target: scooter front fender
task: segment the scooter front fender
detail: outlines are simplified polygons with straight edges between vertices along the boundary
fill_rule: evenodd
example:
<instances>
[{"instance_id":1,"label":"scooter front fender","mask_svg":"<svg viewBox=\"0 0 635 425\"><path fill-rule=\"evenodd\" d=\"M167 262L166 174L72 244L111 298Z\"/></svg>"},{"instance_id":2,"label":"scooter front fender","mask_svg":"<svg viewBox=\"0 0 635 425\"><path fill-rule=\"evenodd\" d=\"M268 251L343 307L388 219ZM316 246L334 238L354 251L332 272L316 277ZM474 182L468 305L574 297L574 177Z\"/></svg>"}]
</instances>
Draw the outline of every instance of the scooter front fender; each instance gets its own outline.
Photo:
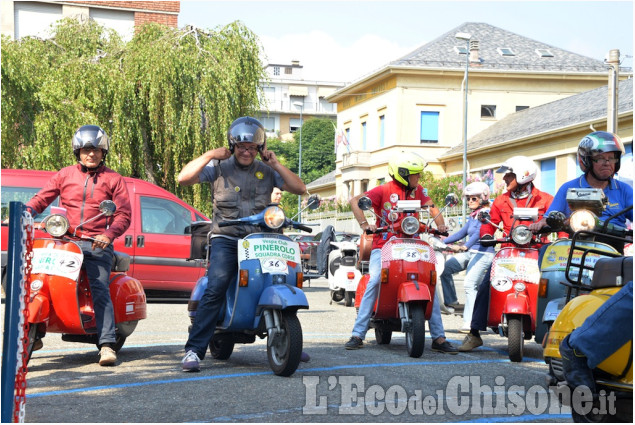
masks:
<instances>
[{"instance_id":1,"label":"scooter front fender","mask_svg":"<svg viewBox=\"0 0 635 425\"><path fill-rule=\"evenodd\" d=\"M33 298L28 305L28 323L35 323L48 322L49 318L50 310L50 300L44 295L38 292Z\"/></svg>"},{"instance_id":2,"label":"scooter front fender","mask_svg":"<svg viewBox=\"0 0 635 425\"><path fill-rule=\"evenodd\" d=\"M510 314L526 315L530 315L530 311L529 300L526 294L522 293L511 293L507 295L505 304L502 313L507 315Z\"/></svg>"},{"instance_id":3,"label":"scooter front fender","mask_svg":"<svg viewBox=\"0 0 635 425\"><path fill-rule=\"evenodd\" d=\"M399 288L398 295L398 302L426 301L432 300L432 295L428 285L420 281L416 282L412 281L408 281L402 283Z\"/></svg>"},{"instance_id":4,"label":"scooter front fender","mask_svg":"<svg viewBox=\"0 0 635 425\"><path fill-rule=\"evenodd\" d=\"M259 299L258 305L256 311L256 316L259 317L264 309L268 308L282 310L290 308L296 309L309 309L308 301L305 294L301 289L284 284L277 284L265 288Z\"/></svg>"}]
</instances>

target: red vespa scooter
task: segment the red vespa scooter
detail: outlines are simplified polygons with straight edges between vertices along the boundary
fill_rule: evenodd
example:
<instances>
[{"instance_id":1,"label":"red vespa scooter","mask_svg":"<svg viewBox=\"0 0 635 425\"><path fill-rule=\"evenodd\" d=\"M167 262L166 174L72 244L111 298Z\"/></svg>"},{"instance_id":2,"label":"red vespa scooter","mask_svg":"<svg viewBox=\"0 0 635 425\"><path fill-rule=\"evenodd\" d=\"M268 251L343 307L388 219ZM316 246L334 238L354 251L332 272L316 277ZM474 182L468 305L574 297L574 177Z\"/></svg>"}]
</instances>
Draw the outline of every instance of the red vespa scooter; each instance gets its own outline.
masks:
<instances>
[{"instance_id":1,"label":"red vespa scooter","mask_svg":"<svg viewBox=\"0 0 635 425\"><path fill-rule=\"evenodd\" d=\"M435 290L437 281L435 252L431 245L414 235L426 232L435 232L419 220L419 213L425 210L419 200L400 200L388 218L393 222L377 229L376 233L388 231L398 234L398 238L391 239L381 249L382 264L380 288L377 301L370 322L370 327L375 329L375 336L378 344L389 344L394 331L404 332L406 336L406 348L410 357L419 358L423 354L425 342L425 321L430 318L435 297ZM358 285L355 298L355 306L358 308L365 291L370 275L365 273ZM362 196L358 204L361 210L371 210L371 199ZM367 238L362 238L362 244L368 243ZM363 247L359 251L371 252Z\"/></svg>"},{"instance_id":2,"label":"red vespa scooter","mask_svg":"<svg viewBox=\"0 0 635 425\"><path fill-rule=\"evenodd\" d=\"M50 237L35 239L33 245L32 271L30 277L30 301L28 307L28 315L29 329L27 351L29 360L33 351L42 345L40 341L47 332L62 333L62 340L98 344L95 315L89 283L85 271L82 267L83 255L81 248L72 239L92 240L92 238L82 235L78 229L84 224L97 218L114 214L116 207L114 202L107 200L100 204L100 214L81 224L75 230L71 229L64 208L52 207L55 212L43 220L41 226ZM119 351L127 338L134 330L139 320L146 319L146 298L142 286L138 280L126 275L130 262L129 255L115 252L109 288L114 308L116 337L115 351Z\"/></svg>"},{"instance_id":3,"label":"red vespa scooter","mask_svg":"<svg viewBox=\"0 0 635 425\"><path fill-rule=\"evenodd\" d=\"M538 220L538 208L514 208L514 221L509 235L501 239L489 240L481 240L481 244L491 245L498 244L508 244L495 254L491 268L490 294L488 320L488 326L501 335L508 338L508 352L510 360L514 362L522 362L523 356L524 340L530 340L535 332L536 326L538 291L540 272L538 265L539 252L537 248L542 244L528 228L525 224L519 223L529 221L534 222ZM479 219L490 223L489 211L484 211L479 214Z\"/></svg>"}]
</instances>

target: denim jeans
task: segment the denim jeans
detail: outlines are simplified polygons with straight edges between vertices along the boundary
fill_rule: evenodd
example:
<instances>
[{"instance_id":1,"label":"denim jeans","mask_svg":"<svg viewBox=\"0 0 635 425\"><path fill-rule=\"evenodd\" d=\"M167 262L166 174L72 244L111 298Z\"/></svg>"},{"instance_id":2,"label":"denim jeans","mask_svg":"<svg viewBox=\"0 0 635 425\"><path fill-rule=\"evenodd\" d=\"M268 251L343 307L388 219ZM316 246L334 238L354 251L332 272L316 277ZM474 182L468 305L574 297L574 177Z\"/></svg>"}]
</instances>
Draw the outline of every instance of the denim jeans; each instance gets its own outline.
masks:
<instances>
[{"instance_id":1,"label":"denim jeans","mask_svg":"<svg viewBox=\"0 0 635 425\"><path fill-rule=\"evenodd\" d=\"M453 275L461 271L465 270L470 259L470 252L461 252L455 254L448 258L446 260L443 273L439 276L442 284L444 302L447 306L458 302Z\"/></svg>"},{"instance_id":2,"label":"denim jeans","mask_svg":"<svg viewBox=\"0 0 635 425\"><path fill-rule=\"evenodd\" d=\"M208 347L213 338L220 313L226 298L227 289L233 280L237 279L238 268L237 255L238 241L222 237L212 238L210 248L212 255L208 271L208 286L199 303L196 315L185 348L186 352L192 350L203 360Z\"/></svg>"},{"instance_id":3,"label":"denim jeans","mask_svg":"<svg viewBox=\"0 0 635 425\"><path fill-rule=\"evenodd\" d=\"M488 252L479 252L477 253L471 253L471 257L467 266L467 271L464 283L464 288L466 296L465 306L463 316L463 328L470 328L478 286L490 269L494 255L494 253Z\"/></svg>"},{"instance_id":4,"label":"denim jeans","mask_svg":"<svg viewBox=\"0 0 635 425\"><path fill-rule=\"evenodd\" d=\"M381 249L375 249L371 251L369 263L369 270L370 278L361 301L357 317L354 326L352 334L364 340L369 327L370 319L378 296L381 273ZM440 307L438 302L433 302L432 314L429 320L429 329L431 337L434 340L440 337L445 337L441 314Z\"/></svg>"},{"instance_id":5,"label":"denim jeans","mask_svg":"<svg viewBox=\"0 0 635 425\"><path fill-rule=\"evenodd\" d=\"M572 332L569 337L569 345L586 356L589 368L593 369L620 348L627 342L632 339L633 329L633 282L629 281L621 290L611 297L597 310L585 320L583 324Z\"/></svg>"},{"instance_id":6,"label":"denim jeans","mask_svg":"<svg viewBox=\"0 0 635 425\"><path fill-rule=\"evenodd\" d=\"M113 248L111 244L105 249L98 248L92 249L92 241L80 241L78 244L82 250L84 256L83 265L86 271L94 307L97 330L98 342L99 346L106 343L112 344L116 343L114 310L109 290L110 276L113 260Z\"/></svg>"},{"instance_id":7,"label":"denim jeans","mask_svg":"<svg viewBox=\"0 0 635 425\"><path fill-rule=\"evenodd\" d=\"M489 305L489 296L491 276L491 268L488 267L486 271L485 275L479 284L476 295L474 305L470 327L471 329L480 330L486 330L487 324Z\"/></svg>"}]
</instances>

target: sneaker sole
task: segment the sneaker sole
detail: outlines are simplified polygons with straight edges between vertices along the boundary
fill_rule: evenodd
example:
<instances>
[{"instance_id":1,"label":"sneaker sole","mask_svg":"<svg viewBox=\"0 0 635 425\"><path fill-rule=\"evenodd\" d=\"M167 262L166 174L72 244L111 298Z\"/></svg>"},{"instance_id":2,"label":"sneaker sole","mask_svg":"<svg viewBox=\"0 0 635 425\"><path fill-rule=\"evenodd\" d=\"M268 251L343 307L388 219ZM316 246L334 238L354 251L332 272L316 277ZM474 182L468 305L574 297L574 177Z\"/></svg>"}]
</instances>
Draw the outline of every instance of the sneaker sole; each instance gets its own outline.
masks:
<instances>
[{"instance_id":1,"label":"sneaker sole","mask_svg":"<svg viewBox=\"0 0 635 425\"><path fill-rule=\"evenodd\" d=\"M363 348L363 346L357 346L353 347L345 347L346 350L357 350Z\"/></svg>"},{"instance_id":2,"label":"sneaker sole","mask_svg":"<svg viewBox=\"0 0 635 425\"><path fill-rule=\"evenodd\" d=\"M109 360L101 361L100 359L99 364L101 366L112 366L116 364L116 360Z\"/></svg>"},{"instance_id":3,"label":"sneaker sole","mask_svg":"<svg viewBox=\"0 0 635 425\"><path fill-rule=\"evenodd\" d=\"M183 366L182 369L185 372L198 372L200 371L200 367L187 367Z\"/></svg>"},{"instance_id":4,"label":"sneaker sole","mask_svg":"<svg viewBox=\"0 0 635 425\"><path fill-rule=\"evenodd\" d=\"M444 354L447 354L454 355L458 354L458 351L445 351L441 349L436 349L432 348L432 351L437 352Z\"/></svg>"}]
</instances>

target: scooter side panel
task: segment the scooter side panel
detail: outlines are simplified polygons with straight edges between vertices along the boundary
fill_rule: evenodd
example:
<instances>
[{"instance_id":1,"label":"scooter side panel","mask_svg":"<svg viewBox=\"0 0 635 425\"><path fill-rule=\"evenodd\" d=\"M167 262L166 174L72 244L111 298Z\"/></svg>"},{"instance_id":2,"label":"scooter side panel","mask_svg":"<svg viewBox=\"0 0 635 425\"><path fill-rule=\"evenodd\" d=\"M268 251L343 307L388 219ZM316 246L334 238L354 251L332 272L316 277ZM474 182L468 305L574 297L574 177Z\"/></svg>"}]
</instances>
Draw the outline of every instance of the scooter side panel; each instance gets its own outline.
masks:
<instances>
[{"instance_id":1,"label":"scooter side panel","mask_svg":"<svg viewBox=\"0 0 635 425\"><path fill-rule=\"evenodd\" d=\"M357 286L357 288L354 300L354 305L357 309L360 307L361 301L365 292L370 276L369 274L364 274L361 278Z\"/></svg>"},{"instance_id":2,"label":"scooter side panel","mask_svg":"<svg viewBox=\"0 0 635 425\"><path fill-rule=\"evenodd\" d=\"M537 304L537 312L536 316L539 320L536 327L536 341L542 341L547 330L547 325L543 318L545 317L547 306L551 300L564 297L568 288L560 282L567 282L565 275L567 261L571 244L571 239L561 239L548 246L543 256L541 266L541 279L548 279L546 297L539 297ZM589 241L577 241L576 246L599 249L608 253L618 253L614 248L604 243ZM602 256L592 253L586 257L585 265L591 266ZM587 277L583 277L583 282L589 283L590 279ZM550 315L548 322L554 321ZM580 258L581 252L576 257Z\"/></svg>"},{"instance_id":3,"label":"scooter side panel","mask_svg":"<svg viewBox=\"0 0 635 425\"><path fill-rule=\"evenodd\" d=\"M109 287L110 293L114 308L115 316L115 323L125 322L123 321L141 320L147 318L146 301L146 297L142 286L139 281L122 273L112 273Z\"/></svg>"},{"instance_id":4,"label":"scooter side panel","mask_svg":"<svg viewBox=\"0 0 635 425\"><path fill-rule=\"evenodd\" d=\"M559 346L562 340L576 328L582 325L587 318L594 312L611 296L617 292L620 288L606 288L601 290L593 291L593 293L579 296L571 300L560 313L550 329L543 355L545 358L550 357L560 358Z\"/></svg>"}]
</instances>

